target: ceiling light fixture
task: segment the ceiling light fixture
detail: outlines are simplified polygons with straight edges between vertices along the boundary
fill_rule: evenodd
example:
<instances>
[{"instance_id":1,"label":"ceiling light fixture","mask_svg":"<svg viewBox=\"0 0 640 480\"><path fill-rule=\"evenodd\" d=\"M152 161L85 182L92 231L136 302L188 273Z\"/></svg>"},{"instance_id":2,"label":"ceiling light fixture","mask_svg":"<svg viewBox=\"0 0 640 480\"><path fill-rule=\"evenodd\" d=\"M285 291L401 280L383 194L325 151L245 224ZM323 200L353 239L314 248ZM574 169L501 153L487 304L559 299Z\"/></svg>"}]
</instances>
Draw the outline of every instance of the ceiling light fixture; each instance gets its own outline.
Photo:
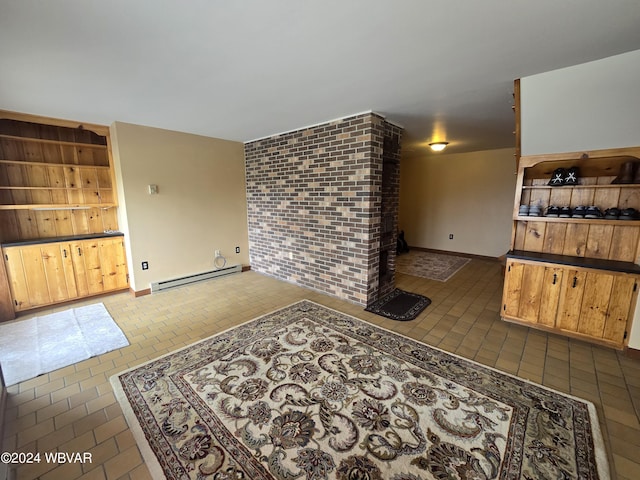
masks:
<instances>
[{"instance_id":1,"label":"ceiling light fixture","mask_svg":"<svg viewBox=\"0 0 640 480\"><path fill-rule=\"evenodd\" d=\"M431 151L438 152L443 151L447 146L449 142L434 142L429 144L429 147L433 150Z\"/></svg>"}]
</instances>

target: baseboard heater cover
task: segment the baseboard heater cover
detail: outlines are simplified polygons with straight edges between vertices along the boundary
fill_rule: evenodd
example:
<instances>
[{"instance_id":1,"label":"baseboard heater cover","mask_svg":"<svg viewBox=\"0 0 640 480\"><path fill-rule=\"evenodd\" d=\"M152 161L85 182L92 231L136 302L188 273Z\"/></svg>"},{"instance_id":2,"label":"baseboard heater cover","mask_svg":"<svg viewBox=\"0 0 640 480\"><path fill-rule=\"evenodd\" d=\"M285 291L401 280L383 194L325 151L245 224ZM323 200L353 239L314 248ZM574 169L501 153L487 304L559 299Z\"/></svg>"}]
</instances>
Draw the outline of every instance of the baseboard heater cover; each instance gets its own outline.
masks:
<instances>
[{"instance_id":1,"label":"baseboard heater cover","mask_svg":"<svg viewBox=\"0 0 640 480\"><path fill-rule=\"evenodd\" d=\"M170 288L188 284L225 275L240 272L242 271L242 265L235 265L210 271L159 282L155 282L151 283L151 291L152 293Z\"/></svg>"}]
</instances>

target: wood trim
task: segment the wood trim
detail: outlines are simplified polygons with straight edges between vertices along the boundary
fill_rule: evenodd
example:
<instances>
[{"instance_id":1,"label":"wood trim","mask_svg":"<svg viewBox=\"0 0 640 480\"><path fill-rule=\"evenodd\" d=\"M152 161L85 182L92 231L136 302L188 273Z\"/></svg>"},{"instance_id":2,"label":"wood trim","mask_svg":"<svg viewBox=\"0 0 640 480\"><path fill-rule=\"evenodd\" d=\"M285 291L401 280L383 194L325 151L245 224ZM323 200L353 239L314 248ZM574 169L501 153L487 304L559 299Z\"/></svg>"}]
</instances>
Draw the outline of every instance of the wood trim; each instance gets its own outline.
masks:
<instances>
[{"instance_id":1,"label":"wood trim","mask_svg":"<svg viewBox=\"0 0 640 480\"><path fill-rule=\"evenodd\" d=\"M595 160L611 158L617 158L626 161L631 159L631 157L636 157L640 155L640 146L629 147L610 149L606 149L576 152L570 152L547 154L526 155L521 157L520 168L529 168L541 162L572 162L588 160ZM618 171L613 174L616 175Z\"/></svg>"},{"instance_id":2,"label":"wood trim","mask_svg":"<svg viewBox=\"0 0 640 480\"><path fill-rule=\"evenodd\" d=\"M514 132L515 138L515 148L516 168L518 168L520 160L521 154L521 106L520 83L520 79L516 79L514 82L514 102L515 128Z\"/></svg>"},{"instance_id":3,"label":"wood trim","mask_svg":"<svg viewBox=\"0 0 640 480\"><path fill-rule=\"evenodd\" d=\"M0 110L0 118L4 118L28 122L45 124L49 125L83 129L92 131L97 134L103 136L109 136L109 127L104 125L94 124L81 122L70 120L53 118L49 117L5 110Z\"/></svg>"},{"instance_id":4,"label":"wood trim","mask_svg":"<svg viewBox=\"0 0 640 480\"><path fill-rule=\"evenodd\" d=\"M104 203L102 204L22 204L0 205L0 210L40 210L44 209L63 210L84 210L94 208L113 208L118 206L114 203ZM62 190L83 190L81 189L65 189Z\"/></svg>"},{"instance_id":5,"label":"wood trim","mask_svg":"<svg viewBox=\"0 0 640 480\"><path fill-rule=\"evenodd\" d=\"M534 323L514 317L508 316L502 312L501 318L505 321L533 329L539 330L558 335L577 339L611 348L618 350L624 350L624 346L612 341L601 338L594 337L589 335L574 331L552 327L539 323Z\"/></svg>"},{"instance_id":6,"label":"wood trim","mask_svg":"<svg viewBox=\"0 0 640 480\"><path fill-rule=\"evenodd\" d=\"M65 163L34 162L30 161L22 160L8 160L2 159L0 162L2 164L25 165L35 166L54 167L71 167L81 169L103 169L107 170L110 169L110 165L85 165Z\"/></svg>"},{"instance_id":7,"label":"wood trim","mask_svg":"<svg viewBox=\"0 0 640 480\"><path fill-rule=\"evenodd\" d=\"M0 322L11 320L15 319L15 314L12 297L10 289L4 261L4 254L0 260Z\"/></svg>"},{"instance_id":8,"label":"wood trim","mask_svg":"<svg viewBox=\"0 0 640 480\"><path fill-rule=\"evenodd\" d=\"M247 266L243 265L241 271L242 272L248 271L251 270L251 266Z\"/></svg>"},{"instance_id":9,"label":"wood trim","mask_svg":"<svg viewBox=\"0 0 640 480\"><path fill-rule=\"evenodd\" d=\"M29 142L42 144L53 145L68 146L75 147L80 146L84 148L94 148L103 150L107 150L107 145L89 143L55 140L46 139L40 138L17 136L4 134L0 134L0 139L5 139L25 142Z\"/></svg>"},{"instance_id":10,"label":"wood trim","mask_svg":"<svg viewBox=\"0 0 640 480\"><path fill-rule=\"evenodd\" d=\"M79 302L94 299L98 299L110 295L123 292L127 290L127 288L120 288L87 295L87 296L75 298L58 302L54 302L44 305L40 305L36 307L23 309L16 312L16 318L18 318L22 315L30 314L48 310L55 308L67 306L71 307L75 304Z\"/></svg>"}]
</instances>

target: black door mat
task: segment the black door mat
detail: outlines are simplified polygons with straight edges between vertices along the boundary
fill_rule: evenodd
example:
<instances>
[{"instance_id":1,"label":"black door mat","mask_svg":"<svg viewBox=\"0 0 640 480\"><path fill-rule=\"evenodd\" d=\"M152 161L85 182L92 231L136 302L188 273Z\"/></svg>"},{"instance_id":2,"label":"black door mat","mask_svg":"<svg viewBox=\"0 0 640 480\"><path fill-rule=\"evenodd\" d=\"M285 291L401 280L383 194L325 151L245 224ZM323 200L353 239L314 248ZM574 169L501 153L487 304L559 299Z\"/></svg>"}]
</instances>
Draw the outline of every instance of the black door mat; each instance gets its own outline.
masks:
<instances>
[{"instance_id":1,"label":"black door mat","mask_svg":"<svg viewBox=\"0 0 640 480\"><path fill-rule=\"evenodd\" d=\"M398 321L407 321L415 319L432 301L428 298L418 294L404 291L396 288L395 290L378 300L367 306L364 310Z\"/></svg>"}]
</instances>

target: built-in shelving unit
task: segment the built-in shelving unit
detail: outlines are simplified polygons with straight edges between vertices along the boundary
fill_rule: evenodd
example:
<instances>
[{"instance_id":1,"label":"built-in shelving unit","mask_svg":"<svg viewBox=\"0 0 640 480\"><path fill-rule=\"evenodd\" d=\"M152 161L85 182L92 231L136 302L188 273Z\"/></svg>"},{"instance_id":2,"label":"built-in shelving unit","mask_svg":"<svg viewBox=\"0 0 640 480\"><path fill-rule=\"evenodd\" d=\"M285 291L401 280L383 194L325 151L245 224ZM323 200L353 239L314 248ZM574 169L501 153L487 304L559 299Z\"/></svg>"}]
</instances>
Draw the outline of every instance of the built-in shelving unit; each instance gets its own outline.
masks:
<instances>
[{"instance_id":1,"label":"built-in shelving unit","mask_svg":"<svg viewBox=\"0 0 640 480\"><path fill-rule=\"evenodd\" d=\"M122 235L118 233L116 196L108 126L87 125L11 112L0 111L0 240L3 252L0 273L0 290L0 321L13 318L16 312L126 288L129 283Z\"/></svg>"},{"instance_id":2,"label":"built-in shelving unit","mask_svg":"<svg viewBox=\"0 0 640 480\"><path fill-rule=\"evenodd\" d=\"M11 112L0 112L0 227L2 231L0 238L1 242L72 235L79 235L117 230L116 209L117 205L110 156L108 128L78 125L74 127L30 121L29 117Z\"/></svg>"},{"instance_id":3,"label":"built-in shelving unit","mask_svg":"<svg viewBox=\"0 0 640 480\"><path fill-rule=\"evenodd\" d=\"M611 208L640 210L640 183L620 183L619 172L631 162L640 170L640 147L627 148L521 157L518 163L517 185L514 205L511 250L507 257L502 314L504 319L618 348L624 347L637 296L637 286L640 276L640 216L613 219L597 218L568 218L545 216L549 206L574 208L580 206L597 207L602 213ZM557 169L567 169L578 168L578 185L552 186L548 183ZM536 207L541 215L530 216L520 215L521 206Z\"/></svg>"}]
</instances>

